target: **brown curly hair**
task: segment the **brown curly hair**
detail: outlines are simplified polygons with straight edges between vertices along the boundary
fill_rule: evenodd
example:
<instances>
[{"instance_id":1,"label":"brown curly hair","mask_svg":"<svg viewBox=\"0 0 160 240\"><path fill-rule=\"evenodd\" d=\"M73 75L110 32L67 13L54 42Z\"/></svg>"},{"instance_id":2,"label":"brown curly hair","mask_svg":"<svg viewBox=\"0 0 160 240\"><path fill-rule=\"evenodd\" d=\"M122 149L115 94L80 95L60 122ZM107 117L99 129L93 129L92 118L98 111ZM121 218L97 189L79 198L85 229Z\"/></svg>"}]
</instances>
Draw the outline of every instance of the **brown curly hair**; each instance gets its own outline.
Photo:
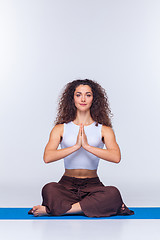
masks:
<instances>
[{"instance_id":1,"label":"brown curly hair","mask_svg":"<svg viewBox=\"0 0 160 240\"><path fill-rule=\"evenodd\" d=\"M60 94L59 101L57 111L57 116L55 121L54 122L55 125L60 124L67 123L71 121L74 121L76 117L76 108L74 102L74 93L76 89L79 85L86 85L90 86L93 93L93 101L90 110L90 112L92 119L97 123L95 124L97 127L98 123L108 126L112 128L111 118L113 115L111 112L107 95L104 89L95 81L87 79L83 79L85 80L75 80L66 84L61 95Z\"/></svg>"}]
</instances>

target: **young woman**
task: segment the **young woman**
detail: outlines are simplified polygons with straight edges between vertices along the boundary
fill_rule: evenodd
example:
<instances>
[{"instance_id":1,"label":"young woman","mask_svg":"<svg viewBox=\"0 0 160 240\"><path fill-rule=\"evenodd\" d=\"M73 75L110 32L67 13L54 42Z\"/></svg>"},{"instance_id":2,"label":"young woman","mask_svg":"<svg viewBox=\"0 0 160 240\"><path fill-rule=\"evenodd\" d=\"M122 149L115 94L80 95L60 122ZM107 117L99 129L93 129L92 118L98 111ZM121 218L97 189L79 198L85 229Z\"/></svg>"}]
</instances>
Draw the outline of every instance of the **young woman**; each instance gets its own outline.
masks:
<instances>
[{"instance_id":1,"label":"young woman","mask_svg":"<svg viewBox=\"0 0 160 240\"><path fill-rule=\"evenodd\" d=\"M55 216L69 214L84 214L89 217L108 217L114 215L131 215L135 213L129 210L123 202L120 192L115 186L104 186L97 174L98 163L100 158L113 163L119 163L121 159L121 155L119 147L116 140L111 121L111 112L107 96L105 91L97 82L86 79L84 80L76 80L71 82L66 85L59 102L57 117L55 121L55 125L51 131L49 141L46 146L44 153L44 163L50 163L64 158L65 173L64 174L58 183L52 182L45 185L42 190L42 196L43 200L42 205L35 206L28 212L34 216L51 215ZM61 149L57 149L60 143ZM104 144L106 148L103 150Z\"/></svg>"}]
</instances>

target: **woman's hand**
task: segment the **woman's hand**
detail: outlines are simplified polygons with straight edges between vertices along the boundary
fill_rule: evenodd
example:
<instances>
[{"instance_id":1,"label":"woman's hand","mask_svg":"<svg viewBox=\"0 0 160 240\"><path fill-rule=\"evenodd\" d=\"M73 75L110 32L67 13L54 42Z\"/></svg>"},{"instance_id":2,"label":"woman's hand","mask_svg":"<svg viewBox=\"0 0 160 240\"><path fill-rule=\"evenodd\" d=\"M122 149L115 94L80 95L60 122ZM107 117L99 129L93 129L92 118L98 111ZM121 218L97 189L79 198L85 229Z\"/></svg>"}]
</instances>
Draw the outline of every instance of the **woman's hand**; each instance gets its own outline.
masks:
<instances>
[{"instance_id":1,"label":"woman's hand","mask_svg":"<svg viewBox=\"0 0 160 240\"><path fill-rule=\"evenodd\" d=\"M81 124L82 138L82 146L84 149L89 145L87 139L87 137L84 130L84 126L85 125Z\"/></svg>"},{"instance_id":2,"label":"woman's hand","mask_svg":"<svg viewBox=\"0 0 160 240\"><path fill-rule=\"evenodd\" d=\"M81 148L82 144L82 127L80 126L77 138L77 142L76 143L77 149Z\"/></svg>"},{"instance_id":3,"label":"woman's hand","mask_svg":"<svg viewBox=\"0 0 160 240\"><path fill-rule=\"evenodd\" d=\"M89 145L87 139L87 137L84 130L84 125L82 124L81 123L78 134L77 139L76 145L78 149L81 147L85 148L84 149Z\"/></svg>"}]
</instances>

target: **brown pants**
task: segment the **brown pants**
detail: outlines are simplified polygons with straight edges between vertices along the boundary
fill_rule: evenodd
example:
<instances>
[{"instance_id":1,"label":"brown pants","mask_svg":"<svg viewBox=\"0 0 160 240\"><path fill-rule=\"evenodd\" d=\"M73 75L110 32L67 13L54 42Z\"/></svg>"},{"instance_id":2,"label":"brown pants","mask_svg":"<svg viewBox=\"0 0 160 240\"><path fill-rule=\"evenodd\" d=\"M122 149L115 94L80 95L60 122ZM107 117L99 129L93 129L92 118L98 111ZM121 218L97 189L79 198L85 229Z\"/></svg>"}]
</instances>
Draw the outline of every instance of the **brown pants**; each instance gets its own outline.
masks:
<instances>
[{"instance_id":1,"label":"brown pants","mask_svg":"<svg viewBox=\"0 0 160 240\"><path fill-rule=\"evenodd\" d=\"M54 182L49 183L44 186L42 190L42 195L43 201L41 205L46 206L46 210L48 214L55 216L62 215L66 213L72 206L72 204L79 202L79 203L84 214L89 217L108 217L114 215L131 215L135 213L130 210L124 205L124 208L122 208L123 203L121 195L119 191L116 187L112 186L104 186L102 182L100 181L98 177L90 178L77 178L73 177L63 176L58 183Z\"/></svg>"}]
</instances>

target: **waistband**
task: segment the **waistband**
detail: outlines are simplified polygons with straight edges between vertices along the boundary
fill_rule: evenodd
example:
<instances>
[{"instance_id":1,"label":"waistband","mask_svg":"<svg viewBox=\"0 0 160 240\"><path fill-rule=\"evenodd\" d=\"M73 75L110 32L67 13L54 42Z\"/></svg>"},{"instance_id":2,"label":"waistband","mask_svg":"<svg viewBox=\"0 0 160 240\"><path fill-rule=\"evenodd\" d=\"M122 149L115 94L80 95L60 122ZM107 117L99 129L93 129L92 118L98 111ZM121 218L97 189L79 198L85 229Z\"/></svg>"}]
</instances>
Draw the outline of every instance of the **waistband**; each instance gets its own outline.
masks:
<instances>
[{"instance_id":1,"label":"waistband","mask_svg":"<svg viewBox=\"0 0 160 240\"><path fill-rule=\"evenodd\" d=\"M61 179L59 180L61 181L65 181L73 183L99 183L100 181L99 177L87 178L81 178L71 177L63 175Z\"/></svg>"}]
</instances>

